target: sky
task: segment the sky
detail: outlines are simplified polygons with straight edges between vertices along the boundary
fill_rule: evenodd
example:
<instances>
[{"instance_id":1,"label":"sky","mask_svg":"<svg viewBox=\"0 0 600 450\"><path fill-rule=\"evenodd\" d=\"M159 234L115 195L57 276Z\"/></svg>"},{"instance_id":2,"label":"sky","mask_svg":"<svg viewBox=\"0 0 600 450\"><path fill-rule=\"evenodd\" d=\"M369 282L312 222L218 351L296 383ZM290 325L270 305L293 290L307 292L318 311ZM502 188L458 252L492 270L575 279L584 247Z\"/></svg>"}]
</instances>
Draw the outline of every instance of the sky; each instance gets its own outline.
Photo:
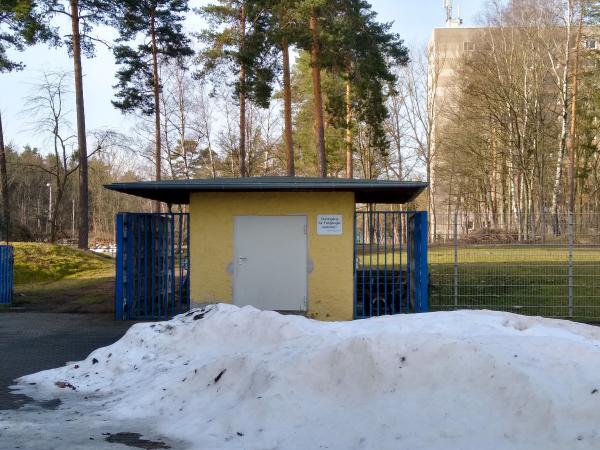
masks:
<instances>
[{"instance_id":1,"label":"sky","mask_svg":"<svg viewBox=\"0 0 600 450\"><path fill-rule=\"evenodd\" d=\"M0 104L5 140L19 148L27 144L38 147L43 151L47 144L45 137L36 129L30 114L24 112L27 97L32 95L35 86L44 72L72 71L72 62L68 56L65 48L51 49L44 45L37 45L14 57L25 63L26 67L23 71L0 75ZM98 46L95 58L83 60L86 124L88 131L103 129L113 129L127 134L134 125L134 120L115 109L111 104L116 69L111 50ZM433 28L445 26L445 11L443 7L443 0L371 0L371 4L382 22L394 22L393 31L399 33L410 48L418 49L423 48L432 32ZM454 1L455 12L459 6L461 16L464 20L464 26L472 26L477 24L477 19L485 4L485 0L461 0L460 2ZM186 27L191 30L202 23L198 18L190 16ZM112 30L102 29L97 31L106 38L111 38L113 34ZM191 0L194 7L206 2L200 0ZM73 116L72 123L73 127L75 121ZM74 106L74 97L71 102Z\"/></svg>"}]
</instances>

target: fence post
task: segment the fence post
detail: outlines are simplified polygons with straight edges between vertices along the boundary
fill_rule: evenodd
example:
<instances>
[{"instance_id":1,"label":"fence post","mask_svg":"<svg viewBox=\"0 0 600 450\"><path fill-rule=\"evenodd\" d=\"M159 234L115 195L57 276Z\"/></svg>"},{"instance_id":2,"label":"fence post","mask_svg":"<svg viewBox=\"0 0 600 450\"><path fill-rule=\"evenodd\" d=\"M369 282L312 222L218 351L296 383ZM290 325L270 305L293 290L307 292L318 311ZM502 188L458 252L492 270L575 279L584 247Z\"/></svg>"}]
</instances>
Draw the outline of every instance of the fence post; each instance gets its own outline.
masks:
<instances>
[{"instance_id":1,"label":"fence post","mask_svg":"<svg viewBox=\"0 0 600 450\"><path fill-rule=\"evenodd\" d=\"M123 309L123 256L124 250L123 246L124 216L123 212L116 215L116 238L117 242L116 261L115 293L115 320L124 320Z\"/></svg>"},{"instance_id":2,"label":"fence post","mask_svg":"<svg viewBox=\"0 0 600 450\"><path fill-rule=\"evenodd\" d=\"M454 304L455 308L458 308L458 211L455 211L454 218L454 234L453 239L454 251L453 274L453 286Z\"/></svg>"},{"instance_id":3,"label":"fence post","mask_svg":"<svg viewBox=\"0 0 600 450\"><path fill-rule=\"evenodd\" d=\"M9 305L12 303L13 293L13 276L14 256L13 247L8 245L0 245L0 305Z\"/></svg>"},{"instance_id":4,"label":"fence post","mask_svg":"<svg viewBox=\"0 0 600 450\"><path fill-rule=\"evenodd\" d=\"M569 317L573 317L573 293L573 258L574 236L574 222L573 211L569 211L568 216L568 311Z\"/></svg>"},{"instance_id":5,"label":"fence post","mask_svg":"<svg viewBox=\"0 0 600 450\"><path fill-rule=\"evenodd\" d=\"M187 259L187 273L186 280L187 310L189 310L191 306L191 299L190 282L191 264L190 241L190 216L188 211L185 216L186 230L185 228L186 237Z\"/></svg>"},{"instance_id":6,"label":"fence post","mask_svg":"<svg viewBox=\"0 0 600 450\"><path fill-rule=\"evenodd\" d=\"M353 319L357 319L357 288L358 284L357 277L357 253L356 249L358 240L357 231L357 219L358 213L356 210L354 213L353 228Z\"/></svg>"},{"instance_id":7,"label":"fence post","mask_svg":"<svg viewBox=\"0 0 600 450\"><path fill-rule=\"evenodd\" d=\"M9 288L8 299L9 304L12 304L14 293L14 247L10 245L8 250L9 256L8 262L9 266L8 277L8 284ZM8 237L8 230L7 235Z\"/></svg>"},{"instance_id":8,"label":"fence post","mask_svg":"<svg viewBox=\"0 0 600 450\"><path fill-rule=\"evenodd\" d=\"M415 273L416 286L414 286L415 298L415 312L429 312L429 280L427 254L428 231L427 228L427 212L421 211L414 214L414 258L415 266L413 269Z\"/></svg>"}]
</instances>

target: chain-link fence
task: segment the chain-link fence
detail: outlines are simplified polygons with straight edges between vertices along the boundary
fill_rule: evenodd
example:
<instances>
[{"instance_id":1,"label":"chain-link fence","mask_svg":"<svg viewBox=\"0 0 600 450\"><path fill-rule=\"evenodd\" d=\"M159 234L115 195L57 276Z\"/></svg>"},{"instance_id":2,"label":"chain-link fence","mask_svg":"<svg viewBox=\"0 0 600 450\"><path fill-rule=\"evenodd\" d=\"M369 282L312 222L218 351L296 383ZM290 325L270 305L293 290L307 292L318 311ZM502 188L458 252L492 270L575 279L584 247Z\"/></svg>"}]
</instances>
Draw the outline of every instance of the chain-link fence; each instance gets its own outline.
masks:
<instances>
[{"instance_id":1,"label":"chain-link fence","mask_svg":"<svg viewBox=\"0 0 600 450\"><path fill-rule=\"evenodd\" d=\"M471 308L500 310L524 314L566 318L585 321L600 321L600 214L578 214L570 220L568 215L556 216L549 214L532 217L511 216L502 221L481 215L454 213L442 220L438 219L434 226L430 223L430 245L429 249L430 277L430 305L432 310L467 309Z\"/></svg>"}]
</instances>

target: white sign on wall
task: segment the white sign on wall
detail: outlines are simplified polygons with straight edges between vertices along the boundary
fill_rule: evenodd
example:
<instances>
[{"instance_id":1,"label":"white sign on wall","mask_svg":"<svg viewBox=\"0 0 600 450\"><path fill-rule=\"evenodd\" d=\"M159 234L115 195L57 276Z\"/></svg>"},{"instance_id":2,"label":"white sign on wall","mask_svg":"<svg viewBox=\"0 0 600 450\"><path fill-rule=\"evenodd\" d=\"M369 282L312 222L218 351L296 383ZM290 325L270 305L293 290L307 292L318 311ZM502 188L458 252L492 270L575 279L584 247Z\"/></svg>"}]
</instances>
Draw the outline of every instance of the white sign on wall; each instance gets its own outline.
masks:
<instances>
[{"instance_id":1,"label":"white sign on wall","mask_svg":"<svg viewBox=\"0 0 600 450\"><path fill-rule=\"evenodd\" d=\"M341 235L343 230L342 225L342 215L317 215L317 235Z\"/></svg>"}]
</instances>

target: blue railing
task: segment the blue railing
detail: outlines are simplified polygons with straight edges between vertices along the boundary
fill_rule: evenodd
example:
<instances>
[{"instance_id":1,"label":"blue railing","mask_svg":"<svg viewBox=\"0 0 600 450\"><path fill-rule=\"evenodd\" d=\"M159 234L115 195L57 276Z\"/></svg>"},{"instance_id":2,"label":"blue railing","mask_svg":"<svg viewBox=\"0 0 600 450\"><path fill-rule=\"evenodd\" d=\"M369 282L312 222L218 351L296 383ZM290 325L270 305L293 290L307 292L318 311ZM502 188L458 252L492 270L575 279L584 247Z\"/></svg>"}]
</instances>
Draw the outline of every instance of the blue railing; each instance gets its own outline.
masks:
<instances>
[{"instance_id":1,"label":"blue railing","mask_svg":"<svg viewBox=\"0 0 600 450\"><path fill-rule=\"evenodd\" d=\"M14 277L13 273L14 261L14 251L12 246L8 245L0 245L0 305L8 305L12 303L13 293L13 285Z\"/></svg>"},{"instance_id":2,"label":"blue railing","mask_svg":"<svg viewBox=\"0 0 600 450\"><path fill-rule=\"evenodd\" d=\"M364 318L392 314L422 312L428 311L427 229L427 212L389 211L356 211L355 216L354 277L354 318Z\"/></svg>"},{"instance_id":3,"label":"blue railing","mask_svg":"<svg viewBox=\"0 0 600 450\"><path fill-rule=\"evenodd\" d=\"M189 310L190 305L189 252L189 213L118 213L116 220L117 247L115 297L115 316L117 320L139 319L144 320L165 319Z\"/></svg>"},{"instance_id":4,"label":"blue railing","mask_svg":"<svg viewBox=\"0 0 600 450\"><path fill-rule=\"evenodd\" d=\"M420 211L410 214L408 224L409 245L412 270L411 273L412 280L411 281L412 296L414 304L414 312L429 312L429 282L428 259L428 225L427 212Z\"/></svg>"}]
</instances>

